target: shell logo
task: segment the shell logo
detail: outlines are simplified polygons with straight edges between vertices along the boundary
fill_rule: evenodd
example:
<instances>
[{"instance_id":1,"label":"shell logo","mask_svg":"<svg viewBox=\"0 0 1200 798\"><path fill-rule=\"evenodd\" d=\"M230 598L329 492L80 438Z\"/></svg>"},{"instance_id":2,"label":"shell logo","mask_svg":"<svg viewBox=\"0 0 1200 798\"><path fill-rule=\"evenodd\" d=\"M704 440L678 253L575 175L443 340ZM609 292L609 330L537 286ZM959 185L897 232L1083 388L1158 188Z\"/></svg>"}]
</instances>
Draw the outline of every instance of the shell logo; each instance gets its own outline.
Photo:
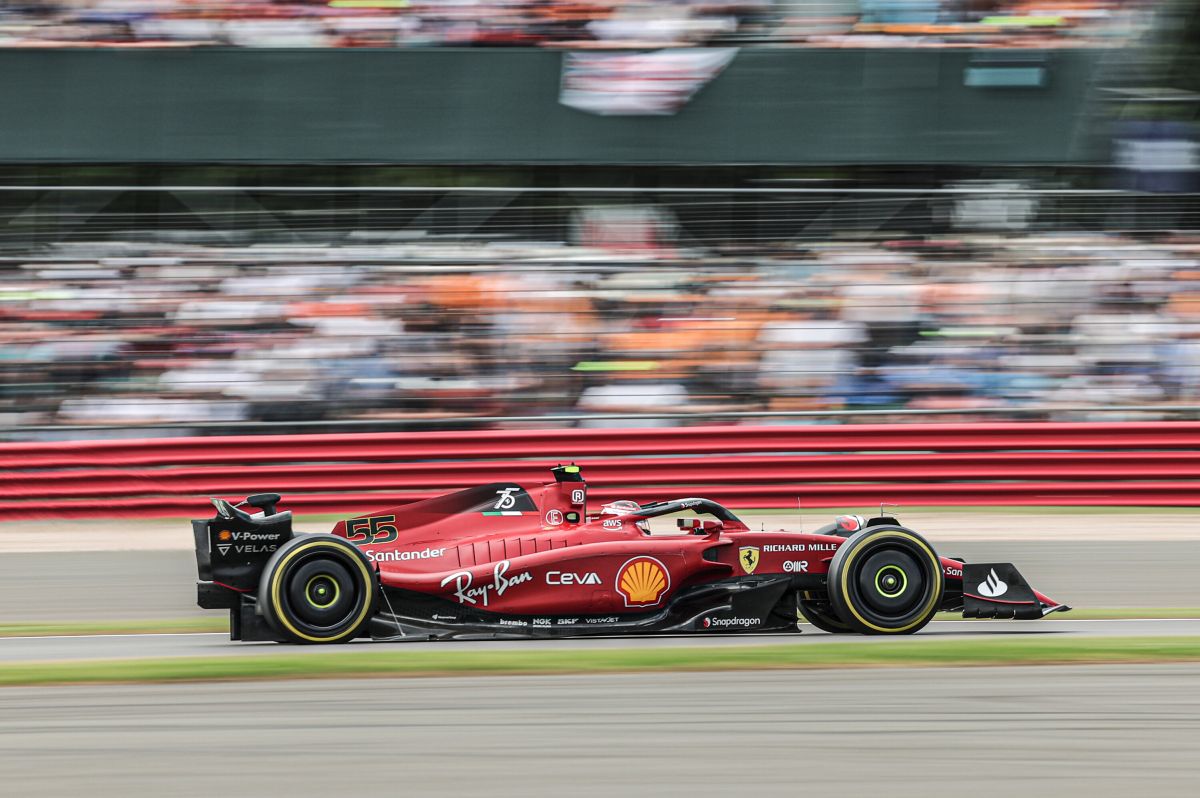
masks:
<instances>
[{"instance_id":1,"label":"shell logo","mask_svg":"<svg viewBox=\"0 0 1200 798\"><path fill-rule=\"evenodd\" d=\"M618 572L616 582L616 590L624 597L626 607L650 606L657 605L670 586L670 577L667 568L658 560L652 557L640 556L631 559L624 564Z\"/></svg>"},{"instance_id":2,"label":"shell logo","mask_svg":"<svg viewBox=\"0 0 1200 798\"><path fill-rule=\"evenodd\" d=\"M223 542L231 539L231 532L228 530L221 530L218 534L218 539Z\"/></svg>"}]
</instances>

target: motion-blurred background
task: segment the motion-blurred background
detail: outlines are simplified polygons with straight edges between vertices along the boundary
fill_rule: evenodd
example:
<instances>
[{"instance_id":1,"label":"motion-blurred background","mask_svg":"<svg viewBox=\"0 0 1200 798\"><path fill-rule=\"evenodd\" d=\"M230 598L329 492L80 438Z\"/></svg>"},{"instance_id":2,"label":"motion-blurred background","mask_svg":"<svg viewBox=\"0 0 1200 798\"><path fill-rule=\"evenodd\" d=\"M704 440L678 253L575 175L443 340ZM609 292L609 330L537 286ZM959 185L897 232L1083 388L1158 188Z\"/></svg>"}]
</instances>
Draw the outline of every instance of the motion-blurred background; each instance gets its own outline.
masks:
<instances>
[{"instance_id":1,"label":"motion-blurred background","mask_svg":"<svg viewBox=\"0 0 1200 798\"><path fill-rule=\"evenodd\" d=\"M227 2L208 0L13 0L0 7L0 413L6 440L366 430L950 420L1144 420L1193 418L1200 403L1200 275L1197 190L1198 10L1195 2L758 2Z\"/></svg>"},{"instance_id":2,"label":"motion-blurred background","mask_svg":"<svg viewBox=\"0 0 1200 798\"><path fill-rule=\"evenodd\" d=\"M1181 0L0 0L0 782L4 795L331 795L728 795L768 789L908 797L958 787L973 795L1194 796L1199 732L1195 665L859 670L820 653L838 645L851 662L895 665L886 652L925 652L904 662L1033 663L1196 660L1200 522L1200 1ZM212 513L205 497L280 491L303 532L327 531L334 520L493 480L535 484L568 459L584 466L591 502L709 496L766 528L815 529L838 512L896 514L946 554L977 562L1017 562L1026 579L1077 610L1034 622L939 621L908 643L840 642L804 623L801 636L350 645L312 657L312 648L229 643L225 617L197 609L190 519ZM524 649L536 673L551 650L593 667L605 649L680 650L685 671L730 667L720 654L751 644L770 668L823 663L831 670L308 682L278 680L374 660L378 676L435 650L439 669L458 674L464 652L485 675L506 646ZM9 687L55 681L222 678L256 676L254 683Z\"/></svg>"}]
</instances>

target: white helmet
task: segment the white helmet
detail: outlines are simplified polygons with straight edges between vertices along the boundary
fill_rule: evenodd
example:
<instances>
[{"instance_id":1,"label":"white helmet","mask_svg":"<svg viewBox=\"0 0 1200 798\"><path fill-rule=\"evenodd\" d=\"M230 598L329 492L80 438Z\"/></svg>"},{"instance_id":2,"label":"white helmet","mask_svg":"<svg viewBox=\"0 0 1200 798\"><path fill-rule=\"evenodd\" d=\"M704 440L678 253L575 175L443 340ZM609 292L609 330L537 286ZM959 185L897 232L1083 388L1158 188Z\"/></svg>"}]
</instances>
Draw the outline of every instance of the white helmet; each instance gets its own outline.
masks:
<instances>
[{"instance_id":1,"label":"white helmet","mask_svg":"<svg viewBox=\"0 0 1200 798\"><path fill-rule=\"evenodd\" d=\"M618 500L601 506L601 517L609 516L620 517L640 512L641 507L637 502L630 500ZM636 522L637 528L647 534L651 533L648 520L642 519Z\"/></svg>"}]
</instances>

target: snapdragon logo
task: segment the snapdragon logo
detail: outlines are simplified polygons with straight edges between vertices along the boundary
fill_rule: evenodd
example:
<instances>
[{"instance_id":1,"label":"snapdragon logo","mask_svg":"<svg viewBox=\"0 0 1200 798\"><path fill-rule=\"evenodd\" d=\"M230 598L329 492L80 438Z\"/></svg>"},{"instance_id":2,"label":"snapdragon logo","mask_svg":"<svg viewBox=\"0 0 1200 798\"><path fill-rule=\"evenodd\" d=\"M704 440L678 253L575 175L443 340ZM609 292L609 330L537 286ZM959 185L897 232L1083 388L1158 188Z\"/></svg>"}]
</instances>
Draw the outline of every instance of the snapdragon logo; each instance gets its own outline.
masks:
<instances>
[{"instance_id":1,"label":"snapdragon logo","mask_svg":"<svg viewBox=\"0 0 1200 798\"><path fill-rule=\"evenodd\" d=\"M756 618L717 618L705 617L702 622L703 629L730 628L746 628L759 625L762 619Z\"/></svg>"}]
</instances>

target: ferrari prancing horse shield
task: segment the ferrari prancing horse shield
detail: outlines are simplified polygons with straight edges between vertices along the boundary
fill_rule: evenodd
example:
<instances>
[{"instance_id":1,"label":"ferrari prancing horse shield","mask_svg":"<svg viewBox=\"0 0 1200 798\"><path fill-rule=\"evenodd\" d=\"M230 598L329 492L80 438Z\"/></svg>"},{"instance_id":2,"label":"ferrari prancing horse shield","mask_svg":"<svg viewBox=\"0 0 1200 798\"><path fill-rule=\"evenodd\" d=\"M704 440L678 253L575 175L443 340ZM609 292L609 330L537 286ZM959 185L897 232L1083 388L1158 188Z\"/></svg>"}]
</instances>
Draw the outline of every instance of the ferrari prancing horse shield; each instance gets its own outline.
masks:
<instances>
[{"instance_id":1,"label":"ferrari prancing horse shield","mask_svg":"<svg viewBox=\"0 0 1200 798\"><path fill-rule=\"evenodd\" d=\"M748 546L739 548L739 561L746 574L752 574L758 565L760 557L760 551L758 547Z\"/></svg>"}]
</instances>

